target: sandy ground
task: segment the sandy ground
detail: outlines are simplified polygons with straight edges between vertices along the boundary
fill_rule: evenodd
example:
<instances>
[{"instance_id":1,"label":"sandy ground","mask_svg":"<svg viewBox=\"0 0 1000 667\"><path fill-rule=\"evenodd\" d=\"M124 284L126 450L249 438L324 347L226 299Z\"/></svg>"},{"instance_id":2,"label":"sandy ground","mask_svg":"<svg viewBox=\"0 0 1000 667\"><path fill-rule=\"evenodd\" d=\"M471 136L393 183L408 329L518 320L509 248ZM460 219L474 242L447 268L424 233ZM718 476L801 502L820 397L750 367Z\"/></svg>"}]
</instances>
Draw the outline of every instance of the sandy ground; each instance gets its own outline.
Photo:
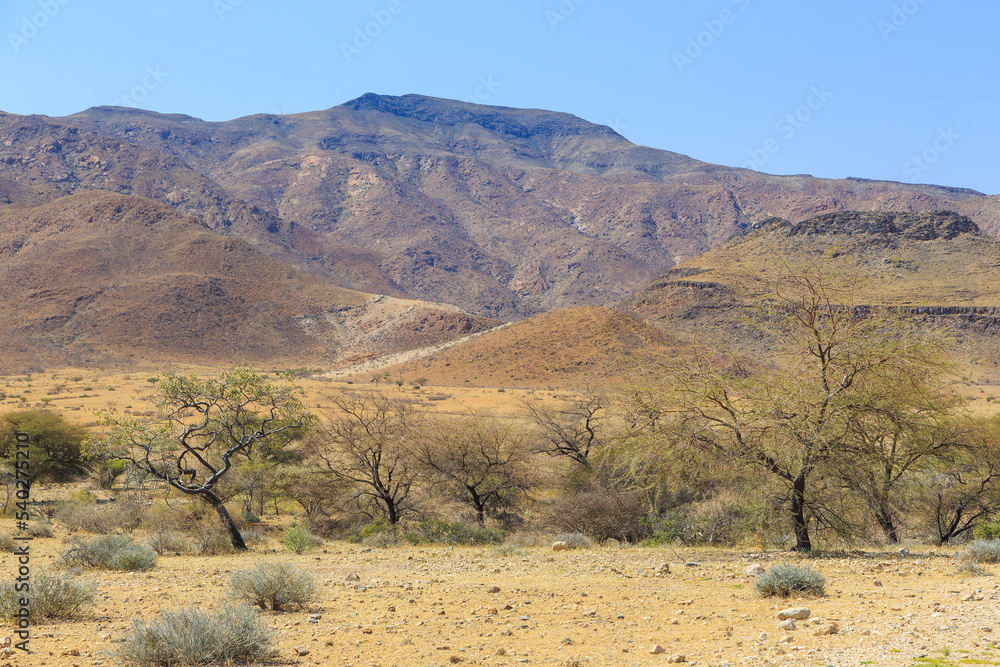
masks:
<instances>
[{"instance_id":1,"label":"sandy ground","mask_svg":"<svg viewBox=\"0 0 1000 667\"><path fill-rule=\"evenodd\" d=\"M67 622L41 622L31 628L31 656L18 652L1 664L54 666L113 665L107 652L123 639L134 618L152 619L159 611L190 603L210 607L223 601L228 574L266 558L291 561L314 575L320 584L320 597L309 610L262 614L276 633L279 656L273 664L362 666L423 665L662 665L682 654L691 665L835 665L1000 664L999 590L994 577L959 575L949 552L922 550L906 556L891 551L804 561L827 576L826 597L788 600L759 598L745 572L750 563L772 564L789 558L789 554L751 554L732 551L623 547L605 547L557 552L541 547L394 547L379 549L332 541L305 555L291 555L273 540L242 556L213 557L177 556L161 558L157 567L146 573L84 573L99 583L97 602L84 619ZM63 545L58 536L32 541L32 568L47 568ZM796 630L778 630L778 610L805 605L817 623L799 622ZM0 555L0 572L8 580L16 570L14 555ZM832 623L838 626L836 634L815 634ZM666 649L660 654L649 653L658 644Z\"/></svg>"}]
</instances>

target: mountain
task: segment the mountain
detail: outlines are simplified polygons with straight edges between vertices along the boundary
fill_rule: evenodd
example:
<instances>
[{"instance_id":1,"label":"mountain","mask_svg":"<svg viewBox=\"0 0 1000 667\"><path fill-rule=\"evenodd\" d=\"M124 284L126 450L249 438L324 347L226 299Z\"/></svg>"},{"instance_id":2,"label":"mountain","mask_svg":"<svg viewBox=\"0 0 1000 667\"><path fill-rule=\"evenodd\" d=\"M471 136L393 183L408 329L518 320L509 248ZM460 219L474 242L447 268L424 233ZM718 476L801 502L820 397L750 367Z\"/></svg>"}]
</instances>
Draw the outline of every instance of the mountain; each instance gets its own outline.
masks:
<instances>
[{"instance_id":1,"label":"mountain","mask_svg":"<svg viewBox=\"0 0 1000 667\"><path fill-rule=\"evenodd\" d=\"M0 114L0 201L12 206L35 205L82 190L101 189L151 198L203 220L214 232L244 239L270 256L345 287L375 293L449 303L483 316L514 319L564 306L613 305L664 272L775 216L796 222L826 212L844 210L917 212L949 209L971 217L988 235L1000 233L1000 198L962 189L855 179L827 180L803 176L776 176L704 163L676 153L637 146L609 128L560 112L485 106L415 95L396 97L369 94L328 110L292 115L255 115L215 124L182 115L103 107L62 118Z\"/></svg>"},{"instance_id":2,"label":"mountain","mask_svg":"<svg viewBox=\"0 0 1000 667\"><path fill-rule=\"evenodd\" d=\"M146 198L99 191L83 191L33 207L0 209L0 316L6 324L0 330L0 371L11 372L57 364L80 365L144 361L159 362L336 364L386 354L415 345L430 345L494 326L497 322L468 314L455 307L367 294L340 287L269 257L245 241L215 233L201 220Z\"/></svg>"},{"instance_id":3,"label":"mountain","mask_svg":"<svg viewBox=\"0 0 1000 667\"><path fill-rule=\"evenodd\" d=\"M490 330L461 343L397 364L355 372L359 378L384 373L407 382L427 382L434 385L547 388L607 387L622 381L643 358L677 352L681 346L671 336L626 313L602 307L571 307L533 316L509 325Z\"/></svg>"},{"instance_id":4,"label":"mountain","mask_svg":"<svg viewBox=\"0 0 1000 667\"><path fill-rule=\"evenodd\" d=\"M996 344L1000 323L1000 243L983 233L970 218L951 212L923 213L840 212L821 215L795 224L780 218L771 218L714 249L674 268L621 303L621 309L687 341L738 348L763 355L767 349L754 347L760 342L744 319L755 301L772 293L776 276L819 260L826 269L850 275L856 286L851 297L854 306L892 305L899 308L921 326L943 328L959 343L959 356L973 361L994 376L1000 369L1000 351Z\"/></svg>"}]
</instances>

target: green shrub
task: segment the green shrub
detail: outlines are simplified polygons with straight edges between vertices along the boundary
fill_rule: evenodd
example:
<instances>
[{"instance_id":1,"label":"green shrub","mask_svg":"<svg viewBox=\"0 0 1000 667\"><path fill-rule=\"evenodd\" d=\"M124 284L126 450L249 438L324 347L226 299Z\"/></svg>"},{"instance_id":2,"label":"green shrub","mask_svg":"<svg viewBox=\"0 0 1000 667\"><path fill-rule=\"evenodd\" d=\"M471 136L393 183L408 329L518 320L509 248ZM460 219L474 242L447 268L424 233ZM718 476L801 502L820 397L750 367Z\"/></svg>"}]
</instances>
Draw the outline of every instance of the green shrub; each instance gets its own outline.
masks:
<instances>
[{"instance_id":1,"label":"green shrub","mask_svg":"<svg viewBox=\"0 0 1000 667\"><path fill-rule=\"evenodd\" d=\"M964 553L962 557L974 563L981 564L991 564L1000 562L1000 539L979 539L971 542L966 545Z\"/></svg>"},{"instance_id":2,"label":"green shrub","mask_svg":"<svg viewBox=\"0 0 1000 667\"><path fill-rule=\"evenodd\" d=\"M242 518L244 522L251 524L257 524L261 522L261 518L250 510L244 510L242 513Z\"/></svg>"},{"instance_id":3,"label":"green shrub","mask_svg":"<svg viewBox=\"0 0 1000 667\"><path fill-rule=\"evenodd\" d=\"M458 544L467 545L502 544L506 538L506 532L501 529L461 523L451 523L441 520L432 519L423 521L408 530L404 537L410 544Z\"/></svg>"},{"instance_id":4,"label":"green shrub","mask_svg":"<svg viewBox=\"0 0 1000 667\"><path fill-rule=\"evenodd\" d=\"M640 547L652 547L667 546L673 544L677 539L676 535L672 532L656 531L649 537L643 540L639 544Z\"/></svg>"},{"instance_id":5,"label":"green shrub","mask_svg":"<svg viewBox=\"0 0 1000 667\"><path fill-rule=\"evenodd\" d=\"M127 633L123 645L114 652L114 657L121 663L139 666L211 665L254 662L275 657L277 652L273 649L273 634L252 608L244 604L234 604L209 612L191 606L173 611L165 611L148 624L141 620L135 620L131 631Z\"/></svg>"},{"instance_id":6,"label":"green shrub","mask_svg":"<svg viewBox=\"0 0 1000 667\"><path fill-rule=\"evenodd\" d=\"M96 584L80 581L74 577L49 573L43 569L32 573L30 583L29 609L31 618L43 618L64 619L76 617L93 602ZM25 596L25 592L20 592L15 589L16 582L12 580L4 583L0 589L0 617L12 618L20 609L19 599Z\"/></svg>"},{"instance_id":7,"label":"green shrub","mask_svg":"<svg viewBox=\"0 0 1000 667\"><path fill-rule=\"evenodd\" d=\"M811 595L820 596L825 595L825 579L822 574L807 566L800 566L788 564L779 564L771 567L763 574L757 577L754 584L758 593L765 597L775 596L788 597L794 594L799 595Z\"/></svg>"},{"instance_id":8,"label":"green shrub","mask_svg":"<svg viewBox=\"0 0 1000 667\"><path fill-rule=\"evenodd\" d=\"M369 543L373 541L385 541L389 538L380 536L387 535L392 535L392 544L395 544L396 527L388 522L385 518L379 517L373 520L369 523L364 525L359 529L354 530L346 539L349 543L360 543L364 542Z\"/></svg>"},{"instance_id":9,"label":"green shrub","mask_svg":"<svg viewBox=\"0 0 1000 667\"><path fill-rule=\"evenodd\" d=\"M95 538L91 540L72 540L70 546L60 556L60 562L63 567L70 568L78 567L127 571L147 571L156 566L157 554L148 546L135 543L130 535L109 535Z\"/></svg>"},{"instance_id":10,"label":"green shrub","mask_svg":"<svg viewBox=\"0 0 1000 667\"><path fill-rule=\"evenodd\" d=\"M974 529L973 534L976 539L989 540L1000 539L1000 519L994 519L996 520L980 522Z\"/></svg>"},{"instance_id":11,"label":"green shrub","mask_svg":"<svg viewBox=\"0 0 1000 667\"><path fill-rule=\"evenodd\" d=\"M316 596L316 586L314 578L306 572L282 562L260 562L251 569L233 573L229 583L229 596L259 607L273 611L283 611L289 604L302 608Z\"/></svg>"},{"instance_id":12,"label":"green shrub","mask_svg":"<svg viewBox=\"0 0 1000 667\"><path fill-rule=\"evenodd\" d=\"M322 543L322 539L311 534L306 528L299 526L291 526L283 532L282 542L285 547L294 553L301 554Z\"/></svg>"}]
</instances>

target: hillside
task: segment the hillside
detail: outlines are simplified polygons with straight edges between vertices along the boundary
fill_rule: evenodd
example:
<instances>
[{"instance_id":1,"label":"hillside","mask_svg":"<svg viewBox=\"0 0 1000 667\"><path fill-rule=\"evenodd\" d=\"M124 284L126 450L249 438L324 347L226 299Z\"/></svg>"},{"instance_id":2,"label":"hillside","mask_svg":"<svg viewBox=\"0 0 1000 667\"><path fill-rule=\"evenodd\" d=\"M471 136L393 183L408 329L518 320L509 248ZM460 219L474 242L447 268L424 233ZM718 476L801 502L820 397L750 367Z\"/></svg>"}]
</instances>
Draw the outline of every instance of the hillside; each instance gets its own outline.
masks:
<instances>
[{"instance_id":1,"label":"hillside","mask_svg":"<svg viewBox=\"0 0 1000 667\"><path fill-rule=\"evenodd\" d=\"M802 176L779 177L704 163L676 153L637 146L610 129L564 113L477 105L416 95L394 97L369 94L328 110L292 115L257 115L214 124L183 115L101 107L63 118L0 115L0 200L28 206L85 189L97 188L152 198L202 219L217 233L243 238L267 254L343 286L364 291L450 303L477 314L509 319L563 307L614 304L678 263L689 260L774 215L795 221L836 210L915 211L954 210L969 216L990 235L1000 231L1000 198L962 189L849 179L825 180Z\"/></svg>"},{"instance_id":2,"label":"hillside","mask_svg":"<svg viewBox=\"0 0 1000 667\"><path fill-rule=\"evenodd\" d=\"M418 343L431 344L490 327L495 322L467 314L453 307L370 295L339 287L268 257L245 241L216 234L197 218L182 215L168 206L138 197L91 190L26 209L0 208L0 314L7 325L0 329L0 358L5 372L63 364L73 365L160 362L330 364L389 353Z\"/></svg>"},{"instance_id":3,"label":"hillside","mask_svg":"<svg viewBox=\"0 0 1000 667\"><path fill-rule=\"evenodd\" d=\"M471 340L404 363L381 367L379 371L357 372L356 376L364 380L387 372L391 378L411 382L421 381L435 385L542 388L580 388L588 385L606 387L622 380L643 357L676 351L677 345L670 336L625 313L598 307L580 307L563 309L535 316L482 334Z\"/></svg>"},{"instance_id":4,"label":"hillside","mask_svg":"<svg viewBox=\"0 0 1000 667\"><path fill-rule=\"evenodd\" d=\"M830 270L840 270L857 277L854 305L891 305L901 307L924 326L944 326L964 348L963 355L986 362L992 372L1000 358L995 339L1000 330L1000 244L983 233L971 219L954 213L867 213L845 212L818 216L796 224L775 217L712 250L669 271L622 303L621 309L692 342L754 345L754 335L740 321L751 301L771 293L777 275L818 259Z\"/></svg>"}]
</instances>

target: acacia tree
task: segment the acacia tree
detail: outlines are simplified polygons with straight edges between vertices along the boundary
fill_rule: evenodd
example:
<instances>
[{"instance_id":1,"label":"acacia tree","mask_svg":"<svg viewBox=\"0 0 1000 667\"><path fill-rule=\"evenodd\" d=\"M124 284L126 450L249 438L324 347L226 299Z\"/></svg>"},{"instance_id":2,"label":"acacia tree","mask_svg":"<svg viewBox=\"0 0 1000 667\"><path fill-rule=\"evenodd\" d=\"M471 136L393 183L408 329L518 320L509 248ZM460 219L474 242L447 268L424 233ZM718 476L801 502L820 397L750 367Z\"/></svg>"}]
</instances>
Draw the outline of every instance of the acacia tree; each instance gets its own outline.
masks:
<instances>
[{"instance_id":1,"label":"acacia tree","mask_svg":"<svg viewBox=\"0 0 1000 667\"><path fill-rule=\"evenodd\" d=\"M236 549L246 551L246 546L225 505L220 486L237 464L251 455L255 448L269 448L312 423L313 418L298 397L303 389L288 384L278 385L247 367L220 373L217 378L205 379L171 373L161 375L153 401L161 412L157 418L141 419L109 412L102 415L101 422L108 434L90 446L105 460L119 460L183 493L199 497L215 510Z\"/></svg>"},{"instance_id":2,"label":"acacia tree","mask_svg":"<svg viewBox=\"0 0 1000 667\"><path fill-rule=\"evenodd\" d=\"M413 450L420 462L455 496L471 506L479 524L484 524L487 515L495 515L500 510L514 507L526 497L534 482L527 436L517 423L494 416L472 413L456 418L440 419L426 437L415 442Z\"/></svg>"},{"instance_id":3,"label":"acacia tree","mask_svg":"<svg viewBox=\"0 0 1000 667\"><path fill-rule=\"evenodd\" d=\"M848 531L844 513L825 501L818 491L833 474L835 465L851 454L851 425L896 400L895 392L920 391L927 385L924 369L941 368L939 341L916 336L891 309L854 307L854 281L844 280L814 265L778 276L773 295L759 304L755 324L770 338L777 355L771 364L754 364L718 351L699 352L691 362L667 364L665 386L633 389L632 425L638 430L666 422L687 436L692 445L732 463L748 463L759 467L781 485L782 500L795 535L795 550L811 551L810 520Z\"/></svg>"},{"instance_id":4,"label":"acacia tree","mask_svg":"<svg viewBox=\"0 0 1000 667\"><path fill-rule=\"evenodd\" d=\"M420 467L410 448L414 440L420 437L421 419L410 403L389 397L378 390L355 395L343 395L332 398L333 408L325 424L307 445L307 450L329 473L353 486L354 499L363 505L372 505L393 525L414 508L410 507L411 492L420 472Z\"/></svg>"},{"instance_id":5,"label":"acacia tree","mask_svg":"<svg viewBox=\"0 0 1000 667\"><path fill-rule=\"evenodd\" d=\"M74 480L86 474L90 467L85 455L83 444L88 438L88 429L70 423L57 413L46 410L23 410L0 415L0 460L5 468L14 469L17 446L16 437L18 433L26 433L30 435L29 445L30 467L27 481L29 485L37 481L62 483Z\"/></svg>"},{"instance_id":6,"label":"acacia tree","mask_svg":"<svg viewBox=\"0 0 1000 667\"><path fill-rule=\"evenodd\" d=\"M536 451L552 456L565 456L578 463L586 469L591 469L591 457L602 445L601 423L608 404L606 397L588 387L581 398L566 406L554 406L535 401L524 401L522 404L529 419L537 427L538 435L535 447Z\"/></svg>"}]
</instances>

